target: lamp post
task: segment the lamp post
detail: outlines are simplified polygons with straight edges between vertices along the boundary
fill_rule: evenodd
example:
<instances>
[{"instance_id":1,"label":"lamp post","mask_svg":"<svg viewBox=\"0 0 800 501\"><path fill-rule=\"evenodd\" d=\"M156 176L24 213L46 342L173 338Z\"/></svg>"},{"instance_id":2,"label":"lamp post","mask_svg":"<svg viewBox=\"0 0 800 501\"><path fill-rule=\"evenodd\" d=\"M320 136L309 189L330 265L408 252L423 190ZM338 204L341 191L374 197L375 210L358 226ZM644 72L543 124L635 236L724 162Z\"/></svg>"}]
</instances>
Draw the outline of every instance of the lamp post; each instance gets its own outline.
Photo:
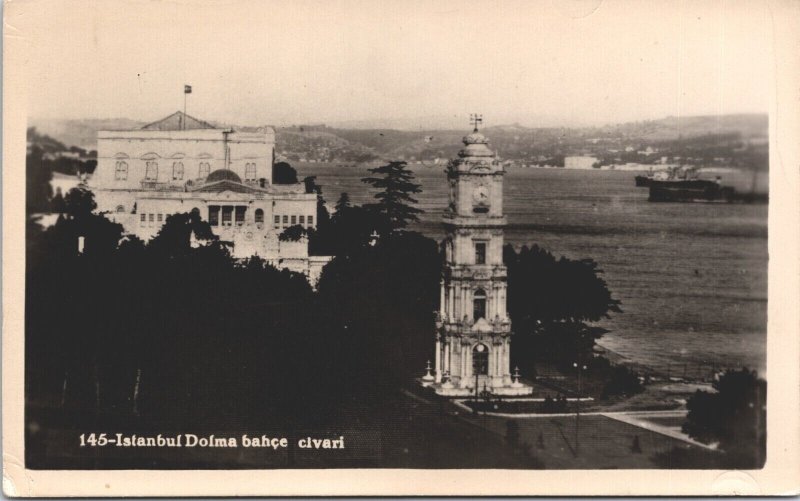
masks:
<instances>
[{"instance_id":1,"label":"lamp post","mask_svg":"<svg viewBox=\"0 0 800 501\"><path fill-rule=\"evenodd\" d=\"M581 365L580 366L578 362L574 362L573 365L577 371L577 380L578 390L576 402L576 411L575 434L575 455L577 456L579 448L579 420L580 414L581 394L582 390L581 381L581 377L582 371L587 369L587 365Z\"/></svg>"}]
</instances>

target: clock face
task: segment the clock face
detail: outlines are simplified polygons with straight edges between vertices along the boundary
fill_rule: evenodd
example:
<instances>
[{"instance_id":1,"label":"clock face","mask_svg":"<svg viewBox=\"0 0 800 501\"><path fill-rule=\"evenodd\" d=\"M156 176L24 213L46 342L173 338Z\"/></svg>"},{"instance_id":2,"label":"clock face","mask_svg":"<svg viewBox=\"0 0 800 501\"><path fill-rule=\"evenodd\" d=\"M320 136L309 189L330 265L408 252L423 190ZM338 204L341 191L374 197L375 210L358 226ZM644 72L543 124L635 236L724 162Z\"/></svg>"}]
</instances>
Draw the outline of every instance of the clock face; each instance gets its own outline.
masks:
<instances>
[{"instance_id":1,"label":"clock face","mask_svg":"<svg viewBox=\"0 0 800 501\"><path fill-rule=\"evenodd\" d=\"M489 200L489 192L487 186L478 186L474 191L473 198L476 203L483 204L488 204Z\"/></svg>"}]
</instances>

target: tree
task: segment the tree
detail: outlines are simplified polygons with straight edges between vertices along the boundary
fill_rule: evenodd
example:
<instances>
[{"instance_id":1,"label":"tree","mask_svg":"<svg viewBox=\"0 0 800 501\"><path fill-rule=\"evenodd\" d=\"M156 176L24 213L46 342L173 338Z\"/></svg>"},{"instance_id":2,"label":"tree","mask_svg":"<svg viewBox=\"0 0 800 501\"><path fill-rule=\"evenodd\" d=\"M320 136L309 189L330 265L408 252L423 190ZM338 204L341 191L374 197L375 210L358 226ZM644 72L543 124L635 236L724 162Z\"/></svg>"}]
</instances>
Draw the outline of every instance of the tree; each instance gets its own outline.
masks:
<instances>
[{"instance_id":1,"label":"tree","mask_svg":"<svg viewBox=\"0 0 800 501\"><path fill-rule=\"evenodd\" d=\"M80 218L88 215L98 207L94 199L94 194L90 191L82 187L77 187L69 190L64 198L64 204L65 212L70 216L74 218Z\"/></svg>"},{"instance_id":2,"label":"tree","mask_svg":"<svg viewBox=\"0 0 800 501\"><path fill-rule=\"evenodd\" d=\"M56 190L56 194L52 197L51 202L51 211L58 214L66 212L66 207L64 198L61 192L60 188Z\"/></svg>"},{"instance_id":3,"label":"tree","mask_svg":"<svg viewBox=\"0 0 800 501\"><path fill-rule=\"evenodd\" d=\"M371 210L383 216L386 221L386 227L381 233L387 236L405 228L412 222L418 221L418 215L425 211L412 206L418 202L412 195L421 192L420 185L413 182L414 177L404 161L393 161L386 165L368 170L375 176L362 178L362 182L366 183L379 190L374 196L379 202L366 205L366 209Z\"/></svg>"},{"instance_id":4,"label":"tree","mask_svg":"<svg viewBox=\"0 0 800 501\"><path fill-rule=\"evenodd\" d=\"M508 308L517 330L531 330L538 323L561 321L578 322L595 321L609 317L610 312L621 313L620 301L613 298L605 282L600 276L602 270L598 269L597 263L591 259L573 260L563 257L557 260L551 253L534 245L532 248L522 247L518 254L511 245L506 245L504 249L504 261L508 269Z\"/></svg>"},{"instance_id":5,"label":"tree","mask_svg":"<svg viewBox=\"0 0 800 501\"><path fill-rule=\"evenodd\" d=\"M342 214L352 207L349 196L347 192L342 192L339 199L336 203L334 209L335 207L335 213L334 217Z\"/></svg>"},{"instance_id":6,"label":"tree","mask_svg":"<svg viewBox=\"0 0 800 501\"><path fill-rule=\"evenodd\" d=\"M272 180L273 184L298 184L297 172L288 162L277 162L273 167Z\"/></svg>"},{"instance_id":7,"label":"tree","mask_svg":"<svg viewBox=\"0 0 800 501\"><path fill-rule=\"evenodd\" d=\"M692 438L706 443L717 442L726 455L734 468L759 468L763 466L766 455L766 381L758 376L757 372L744 368L740 370L728 370L711 385L717 391L713 393L698 390L687 402L688 414L682 430Z\"/></svg>"},{"instance_id":8,"label":"tree","mask_svg":"<svg viewBox=\"0 0 800 501\"><path fill-rule=\"evenodd\" d=\"M309 233L307 231L302 225L294 225L285 229L279 236L279 241L298 241Z\"/></svg>"},{"instance_id":9,"label":"tree","mask_svg":"<svg viewBox=\"0 0 800 501\"><path fill-rule=\"evenodd\" d=\"M610 367L607 381L602 392L602 397L605 398L616 395L629 396L642 392L643 388L639 380L638 374L626 367L622 366Z\"/></svg>"},{"instance_id":10,"label":"tree","mask_svg":"<svg viewBox=\"0 0 800 501\"><path fill-rule=\"evenodd\" d=\"M322 193L322 188L316 182L316 176L308 176L303 179L306 193L317 193L317 203L316 218L317 222L315 230L309 232L309 253L313 255L331 255L331 243L329 239L331 232L330 226L331 222L331 218Z\"/></svg>"},{"instance_id":11,"label":"tree","mask_svg":"<svg viewBox=\"0 0 800 501\"><path fill-rule=\"evenodd\" d=\"M218 242L218 237L213 232L208 222L202 220L198 210L193 210L192 212L168 215L163 226L149 244L148 248L153 252L168 257L184 256L190 253L191 248L201 243L209 243Z\"/></svg>"},{"instance_id":12,"label":"tree","mask_svg":"<svg viewBox=\"0 0 800 501\"><path fill-rule=\"evenodd\" d=\"M52 193L52 189L50 183L52 179L52 169L49 165L43 158L44 152L41 147L34 145L26 157L26 207L28 214L39 212L47 212L49 209L49 204Z\"/></svg>"},{"instance_id":13,"label":"tree","mask_svg":"<svg viewBox=\"0 0 800 501\"><path fill-rule=\"evenodd\" d=\"M599 276L602 272L594 261L589 259L573 260L562 257L558 260L550 253L536 246L531 248L523 247L518 253L508 244L504 249L504 261L508 269L508 287L507 306L515 332L519 334L515 339L514 362L530 374L534 369L535 359L551 361L562 367L567 367L577 360L590 359L595 342L608 331L600 327L586 324L608 317L611 312L621 312L619 301L613 298L605 281Z\"/></svg>"},{"instance_id":14,"label":"tree","mask_svg":"<svg viewBox=\"0 0 800 501\"><path fill-rule=\"evenodd\" d=\"M426 359L430 357L430 339L435 327L433 311L437 308L441 261L436 242L414 232L403 232L394 238L379 241L375 246L365 246L337 257L325 267L318 285L319 297L327 318L324 322L346 348L348 360L369 376L368 380L358 382L359 386L369 385L375 394L379 394L378 388L388 389L402 383L422 370Z\"/></svg>"}]
</instances>

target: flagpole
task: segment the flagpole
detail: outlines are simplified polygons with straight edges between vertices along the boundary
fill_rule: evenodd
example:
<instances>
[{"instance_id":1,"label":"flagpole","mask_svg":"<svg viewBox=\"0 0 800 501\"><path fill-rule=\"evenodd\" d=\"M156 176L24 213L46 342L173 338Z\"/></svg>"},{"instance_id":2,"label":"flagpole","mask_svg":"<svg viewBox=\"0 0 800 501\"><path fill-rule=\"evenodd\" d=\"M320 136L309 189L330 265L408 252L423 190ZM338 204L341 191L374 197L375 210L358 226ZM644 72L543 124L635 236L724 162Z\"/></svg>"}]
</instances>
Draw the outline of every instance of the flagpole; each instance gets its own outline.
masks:
<instances>
[{"instance_id":1,"label":"flagpole","mask_svg":"<svg viewBox=\"0 0 800 501\"><path fill-rule=\"evenodd\" d=\"M186 111L187 93L185 88L184 91L184 103L183 118L182 122L183 128L183 130L185 130L186 118Z\"/></svg>"}]
</instances>

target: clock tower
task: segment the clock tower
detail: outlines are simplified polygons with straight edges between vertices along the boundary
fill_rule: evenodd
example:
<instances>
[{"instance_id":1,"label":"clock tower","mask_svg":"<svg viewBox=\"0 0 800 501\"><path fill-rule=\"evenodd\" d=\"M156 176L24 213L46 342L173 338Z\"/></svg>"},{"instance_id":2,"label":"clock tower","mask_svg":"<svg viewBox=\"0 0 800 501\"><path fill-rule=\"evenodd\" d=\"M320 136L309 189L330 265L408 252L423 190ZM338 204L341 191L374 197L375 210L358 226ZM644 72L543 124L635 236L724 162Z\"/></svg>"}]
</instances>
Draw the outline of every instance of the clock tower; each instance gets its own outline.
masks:
<instances>
[{"instance_id":1,"label":"clock tower","mask_svg":"<svg viewBox=\"0 0 800 501\"><path fill-rule=\"evenodd\" d=\"M504 230L506 219L503 213L503 166L489 147L487 138L479 132L480 116L472 115L473 132L463 138L464 147L446 169L449 189L449 204L443 219L445 230L445 261L437 323L434 373L423 378L423 384L433 386L438 394L455 396L476 394L485 390L497 395L524 395L532 393L532 387L520 383L518 374L512 374L510 363L511 324L506 309L507 275L503 260Z\"/></svg>"}]
</instances>

